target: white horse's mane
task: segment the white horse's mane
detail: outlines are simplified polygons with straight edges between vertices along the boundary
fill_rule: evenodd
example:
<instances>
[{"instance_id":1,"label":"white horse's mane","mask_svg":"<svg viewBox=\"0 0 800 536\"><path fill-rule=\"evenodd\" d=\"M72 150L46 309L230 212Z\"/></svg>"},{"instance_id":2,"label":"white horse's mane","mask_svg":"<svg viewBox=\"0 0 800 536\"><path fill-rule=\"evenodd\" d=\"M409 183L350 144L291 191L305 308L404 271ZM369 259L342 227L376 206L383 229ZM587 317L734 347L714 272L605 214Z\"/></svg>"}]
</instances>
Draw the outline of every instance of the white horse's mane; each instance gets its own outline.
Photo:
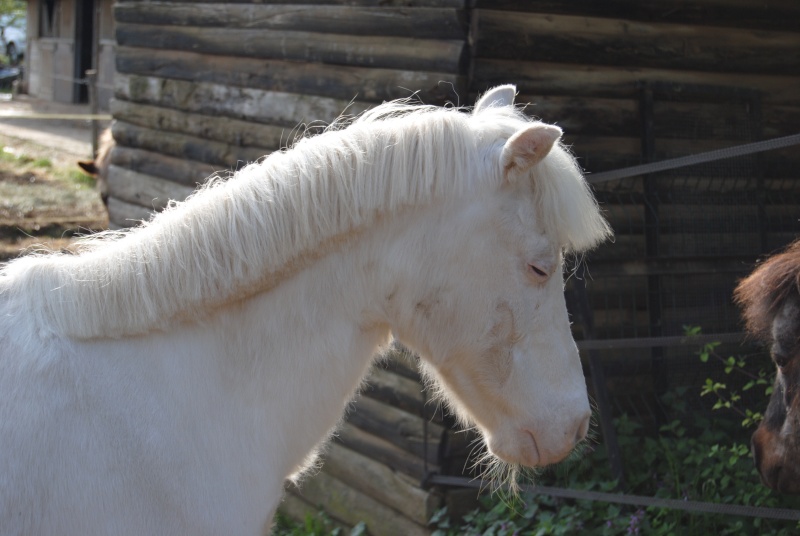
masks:
<instances>
[{"instance_id":1,"label":"white horse's mane","mask_svg":"<svg viewBox=\"0 0 800 536\"><path fill-rule=\"evenodd\" d=\"M51 252L28 255L12 261L0 270L0 293L20 293L42 329L83 338L145 333L176 317L268 289L383 216L431 202L496 189L503 179L496 148L530 120L512 106L488 107L470 115L457 109L410 105L399 101L380 105L344 125L340 121L319 135L301 140L294 147L243 168L228 180L212 180L182 203L174 203L142 225L126 232L108 232L82 240L75 255ZM559 145L535 168L537 200L544 227L553 230L563 249L577 251L592 247L610 232L573 158Z\"/></svg>"}]
</instances>

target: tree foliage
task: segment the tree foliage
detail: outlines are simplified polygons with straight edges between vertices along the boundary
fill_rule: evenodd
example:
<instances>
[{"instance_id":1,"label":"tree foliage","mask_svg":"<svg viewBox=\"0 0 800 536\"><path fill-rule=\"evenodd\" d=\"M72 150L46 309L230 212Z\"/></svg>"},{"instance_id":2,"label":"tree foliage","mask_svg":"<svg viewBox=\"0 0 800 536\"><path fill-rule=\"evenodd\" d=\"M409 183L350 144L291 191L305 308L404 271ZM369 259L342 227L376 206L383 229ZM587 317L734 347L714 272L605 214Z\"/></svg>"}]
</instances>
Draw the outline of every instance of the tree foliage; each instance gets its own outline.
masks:
<instances>
[{"instance_id":1,"label":"tree foliage","mask_svg":"<svg viewBox=\"0 0 800 536\"><path fill-rule=\"evenodd\" d=\"M0 0L0 26L3 27L16 25L19 21L24 20L26 13L26 2L19 0Z\"/></svg>"}]
</instances>

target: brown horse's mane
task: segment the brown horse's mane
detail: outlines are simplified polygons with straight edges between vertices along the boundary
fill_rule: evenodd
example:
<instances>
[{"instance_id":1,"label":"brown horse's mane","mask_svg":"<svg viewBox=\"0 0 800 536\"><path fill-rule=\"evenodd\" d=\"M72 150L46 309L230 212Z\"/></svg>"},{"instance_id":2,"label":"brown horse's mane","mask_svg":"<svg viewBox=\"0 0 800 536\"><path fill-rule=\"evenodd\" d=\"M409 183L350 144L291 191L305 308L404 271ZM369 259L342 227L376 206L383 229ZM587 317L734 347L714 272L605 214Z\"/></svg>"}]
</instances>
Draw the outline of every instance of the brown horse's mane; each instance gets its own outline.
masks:
<instances>
[{"instance_id":1,"label":"brown horse's mane","mask_svg":"<svg viewBox=\"0 0 800 536\"><path fill-rule=\"evenodd\" d=\"M769 338L772 322L784 300L793 292L800 293L800 240L797 240L780 253L766 259L747 277L739 282L734 294L735 300L742 308L747 330L758 337Z\"/></svg>"}]
</instances>

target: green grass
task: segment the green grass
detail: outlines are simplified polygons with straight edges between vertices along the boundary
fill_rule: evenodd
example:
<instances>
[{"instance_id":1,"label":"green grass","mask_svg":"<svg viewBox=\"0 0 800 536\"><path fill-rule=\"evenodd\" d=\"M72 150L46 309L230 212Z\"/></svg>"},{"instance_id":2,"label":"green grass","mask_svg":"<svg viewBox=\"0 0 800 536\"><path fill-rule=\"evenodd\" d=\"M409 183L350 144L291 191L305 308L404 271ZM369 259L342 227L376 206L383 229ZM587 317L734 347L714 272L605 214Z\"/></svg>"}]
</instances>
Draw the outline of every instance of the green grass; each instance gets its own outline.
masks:
<instances>
[{"instance_id":1,"label":"green grass","mask_svg":"<svg viewBox=\"0 0 800 536\"><path fill-rule=\"evenodd\" d=\"M82 172L76 167L55 166L50 158L35 158L24 153L18 154L11 151L3 150L0 153L0 164L6 172L17 175L34 172L42 172L50 179L59 181L70 185L80 189L93 189L95 185L95 179Z\"/></svg>"}]
</instances>

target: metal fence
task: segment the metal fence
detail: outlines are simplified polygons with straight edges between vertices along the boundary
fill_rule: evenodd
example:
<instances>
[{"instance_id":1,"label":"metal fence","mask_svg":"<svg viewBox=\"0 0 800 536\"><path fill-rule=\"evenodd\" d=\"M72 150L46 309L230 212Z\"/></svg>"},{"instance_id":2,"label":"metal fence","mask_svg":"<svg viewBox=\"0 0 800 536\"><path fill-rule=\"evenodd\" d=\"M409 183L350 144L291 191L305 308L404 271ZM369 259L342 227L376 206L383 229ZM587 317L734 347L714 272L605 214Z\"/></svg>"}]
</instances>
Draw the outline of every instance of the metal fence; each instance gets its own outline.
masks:
<instances>
[{"instance_id":1,"label":"metal fence","mask_svg":"<svg viewBox=\"0 0 800 536\"><path fill-rule=\"evenodd\" d=\"M665 394L684 387L684 402L692 412L711 412L709 399L701 399L700 389L706 378L719 378L720 364L700 361L697 352L706 341L722 342L721 352L752 353L755 360L769 360L762 348L741 345L746 341L732 296L737 281L751 271L756 260L790 243L800 232L800 177L785 149L800 146L800 133L766 140L758 93L664 84L640 85L641 155L617 169L596 169L587 176L615 232L615 242L600 247L580 262L567 287L567 300L592 393L598 409L602 439L608 451L612 475L625 479L625 462L616 443L613 419L623 413L643 426L646 433L657 434L660 426L674 417L663 402ZM800 511L766 509L603 493L536 487L532 490L556 496L705 512L799 520ZM431 483L469 485L469 478L433 475ZM743 399L743 406L765 402L763 391L752 390L753 399ZM686 337L686 326L701 327L703 337ZM592 171L592 161L583 164Z\"/></svg>"}]
</instances>

